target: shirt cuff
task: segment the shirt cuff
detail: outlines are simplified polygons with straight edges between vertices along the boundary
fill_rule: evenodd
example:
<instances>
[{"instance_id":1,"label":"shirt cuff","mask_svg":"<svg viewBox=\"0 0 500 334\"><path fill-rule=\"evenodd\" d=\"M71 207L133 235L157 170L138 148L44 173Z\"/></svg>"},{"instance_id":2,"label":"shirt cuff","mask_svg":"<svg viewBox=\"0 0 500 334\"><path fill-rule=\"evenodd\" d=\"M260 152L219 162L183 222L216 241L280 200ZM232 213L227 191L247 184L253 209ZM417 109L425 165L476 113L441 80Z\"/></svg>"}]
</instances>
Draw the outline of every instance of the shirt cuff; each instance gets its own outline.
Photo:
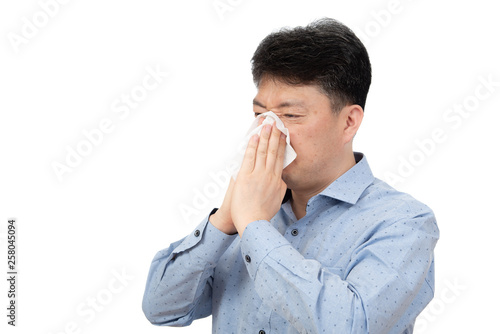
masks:
<instances>
[{"instance_id":1,"label":"shirt cuff","mask_svg":"<svg viewBox=\"0 0 500 334\"><path fill-rule=\"evenodd\" d=\"M241 240L241 252L249 274L253 281L255 279L256 273L260 264L270 252L280 247L290 245L289 241L284 238L271 224L269 221L263 220L259 220L251 223L245 228Z\"/></svg>"},{"instance_id":2,"label":"shirt cuff","mask_svg":"<svg viewBox=\"0 0 500 334\"><path fill-rule=\"evenodd\" d=\"M225 251L235 239L236 235L228 235L219 230L209 222L209 217L215 211L213 210L194 230L193 232L188 235L183 243L186 250L189 249L195 255L205 261L213 265L215 265Z\"/></svg>"}]
</instances>

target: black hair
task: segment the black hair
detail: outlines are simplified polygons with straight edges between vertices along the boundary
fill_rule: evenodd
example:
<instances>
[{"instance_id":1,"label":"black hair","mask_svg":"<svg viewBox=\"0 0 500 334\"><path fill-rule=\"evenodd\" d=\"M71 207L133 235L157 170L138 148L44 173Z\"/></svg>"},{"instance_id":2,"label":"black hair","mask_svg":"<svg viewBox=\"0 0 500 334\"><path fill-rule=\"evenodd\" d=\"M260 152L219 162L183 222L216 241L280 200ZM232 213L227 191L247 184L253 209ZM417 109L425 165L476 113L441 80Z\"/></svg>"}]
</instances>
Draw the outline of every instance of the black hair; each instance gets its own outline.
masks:
<instances>
[{"instance_id":1,"label":"black hair","mask_svg":"<svg viewBox=\"0 0 500 334\"><path fill-rule=\"evenodd\" d=\"M313 22L304 27L284 28L267 36L258 46L252 58L252 72L254 83L258 87L263 77L274 79L292 85L316 85L330 99L333 112L339 112L345 105L358 104L364 109L367 95L371 81L371 67L368 54L363 44L349 28L334 19L324 18Z\"/></svg>"}]
</instances>

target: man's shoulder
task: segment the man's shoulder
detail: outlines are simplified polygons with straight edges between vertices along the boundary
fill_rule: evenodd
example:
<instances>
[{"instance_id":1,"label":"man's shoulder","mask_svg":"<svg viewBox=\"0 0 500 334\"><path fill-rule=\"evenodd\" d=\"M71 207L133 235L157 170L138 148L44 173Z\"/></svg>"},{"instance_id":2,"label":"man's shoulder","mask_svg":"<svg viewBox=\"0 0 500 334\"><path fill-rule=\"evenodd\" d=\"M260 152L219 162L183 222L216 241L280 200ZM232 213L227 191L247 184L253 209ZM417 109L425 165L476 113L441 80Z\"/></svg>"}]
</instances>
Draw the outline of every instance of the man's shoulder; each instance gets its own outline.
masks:
<instances>
[{"instance_id":1,"label":"man's shoulder","mask_svg":"<svg viewBox=\"0 0 500 334\"><path fill-rule=\"evenodd\" d=\"M393 214L404 217L414 217L426 215L430 216L434 216L432 209L427 205L416 199L412 195L398 190L382 180L374 177L374 180L364 191L359 200L359 204L365 206L365 205L377 210L389 211Z\"/></svg>"}]
</instances>

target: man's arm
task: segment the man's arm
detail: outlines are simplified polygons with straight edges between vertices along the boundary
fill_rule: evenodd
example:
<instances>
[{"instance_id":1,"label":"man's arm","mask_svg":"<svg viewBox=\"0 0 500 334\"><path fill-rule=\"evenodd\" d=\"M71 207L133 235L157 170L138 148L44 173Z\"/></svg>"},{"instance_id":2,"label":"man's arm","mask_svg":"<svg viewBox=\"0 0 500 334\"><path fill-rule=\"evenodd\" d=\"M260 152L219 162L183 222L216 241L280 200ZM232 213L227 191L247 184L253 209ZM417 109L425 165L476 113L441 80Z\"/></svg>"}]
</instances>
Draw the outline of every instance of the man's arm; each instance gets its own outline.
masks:
<instances>
[{"instance_id":1,"label":"man's arm","mask_svg":"<svg viewBox=\"0 0 500 334\"><path fill-rule=\"evenodd\" d=\"M405 328L411 327L416 316L432 299L434 291L433 252L439 233L432 212L396 222L377 232L367 241L352 252L350 264L345 271L325 267L315 259L307 259L300 253L267 221L255 221L248 225L243 234L241 241L241 252L256 290L264 303L289 322L299 333L319 333L325 332L346 333L403 333Z\"/></svg>"},{"instance_id":2,"label":"man's arm","mask_svg":"<svg viewBox=\"0 0 500 334\"><path fill-rule=\"evenodd\" d=\"M223 233L209 222L207 217L192 233L183 239L172 244L167 248L157 253L152 262L147 280L142 307L145 315L152 324L174 326L187 326L194 320L205 317L211 314L211 302L213 274L217 261L234 239L234 237Z\"/></svg>"}]
</instances>

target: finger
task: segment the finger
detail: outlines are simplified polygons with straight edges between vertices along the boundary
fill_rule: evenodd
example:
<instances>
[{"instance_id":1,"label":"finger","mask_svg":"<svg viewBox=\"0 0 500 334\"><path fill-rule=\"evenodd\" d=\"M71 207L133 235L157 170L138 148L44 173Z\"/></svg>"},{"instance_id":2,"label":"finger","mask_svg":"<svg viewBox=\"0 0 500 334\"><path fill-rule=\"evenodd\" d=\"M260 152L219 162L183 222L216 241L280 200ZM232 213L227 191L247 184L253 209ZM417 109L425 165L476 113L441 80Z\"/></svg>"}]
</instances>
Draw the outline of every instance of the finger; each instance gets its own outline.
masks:
<instances>
[{"instance_id":1,"label":"finger","mask_svg":"<svg viewBox=\"0 0 500 334\"><path fill-rule=\"evenodd\" d=\"M228 194L232 193L232 189L234 188L234 184L235 180L234 181L233 177L231 177L230 180L226 193Z\"/></svg>"},{"instance_id":2,"label":"finger","mask_svg":"<svg viewBox=\"0 0 500 334\"><path fill-rule=\"evenodd\" d=\"M277 128L275 124L274 123L273 127L269 142L267 154L266 167L267 170L271 171L271 172L275 170L275 164L278 156L278 152L280 143L280 136L282 132Z\"/></svg>"},{"instance_id":3,"label":"finger","mask_svg":"<svg viewBox=\"0 0 500 334\"><path fill-rule=\"evenodd\" d=\"M260 168L260 169L264 169L266 164L267 154L269 139L272 129L272 126L267 124L262 128L258 144L257 151L255 159L255 169Z\"/></svg>"},{"instance_id":4,"label":"finger","mask_svg":"<svg viewBox=\"0 0 500 334\"><path fill-rule=\"evenodd\" d=\"M285 134L280 131L280 136L278 152L277 157L274 168L275 175L281 175L283 170L283 163L285 155L286 147L286 138Z\"/></svg>"},{"instance_id":5,"label":"finger","mask_svg":"<svg viewBox=\"0 0 500 334\"><path fill-rule=\"evenodd\" d=\"M250 139L247 146L239 173L243 172L244 173L249 173L253 171L255 164L256 152L259 141L259 136L255 133Z\"/></svg>"}]
</instances>

